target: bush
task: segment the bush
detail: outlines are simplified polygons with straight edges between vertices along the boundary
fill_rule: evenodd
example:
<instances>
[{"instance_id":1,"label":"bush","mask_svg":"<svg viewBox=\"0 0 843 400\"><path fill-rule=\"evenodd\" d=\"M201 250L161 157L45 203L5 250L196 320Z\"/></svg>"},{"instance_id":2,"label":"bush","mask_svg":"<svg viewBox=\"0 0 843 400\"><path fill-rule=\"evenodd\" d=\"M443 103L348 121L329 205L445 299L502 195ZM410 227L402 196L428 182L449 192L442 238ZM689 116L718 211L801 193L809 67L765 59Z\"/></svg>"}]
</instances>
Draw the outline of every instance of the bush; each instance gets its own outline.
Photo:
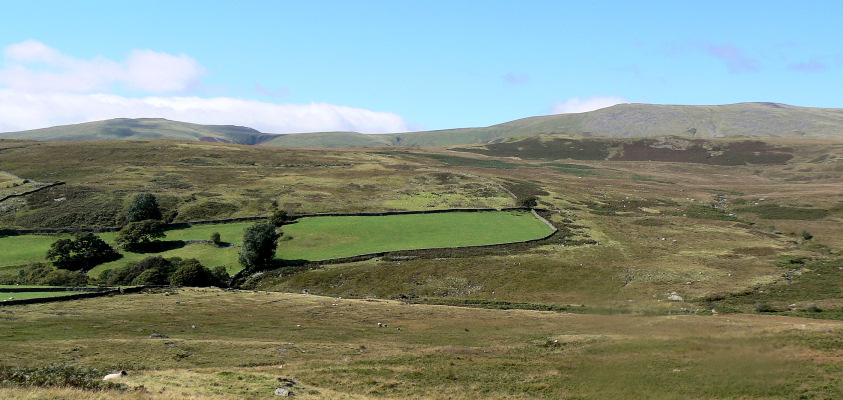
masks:
<instances>
[{"instance_id":1,"label":"bush","mask_svg":"<svg viewBox=\"0 0 843 400\"><path fill-rule=\"evenodd\" d=\"M162 215L155 195L148 193L142 193L136 195L133 199L126 212L126 218L127 222L137 222L147 220L160 220Z\"/></svg>"},{"instance_id":2,"label":"bush","mask_svg":"<svg viewBox=\"0 0 843 400\"><path fill-rule=\"evenodd\" d=\"M146 282L141 284L166 285L169 281L168 277L175 269L173 261L181 262L179 258L166 259L160 256L152 256L133 263L129 263L122 267L114 269L107 277L106 284L110 286L129 285L133 285L136 280ZM140 279L141 275L148 270L154 270L153 272L149 272Z\"/></svg>"},{"instance_id":3,"label":"bush","mask_svg":"<svg viewBox=\"0 0 843 400\"><path fill-rule=\"evenodd\" d=\"M271 216L269 220L275 227L280 227L289 222L290 218L286 211L282 210L276 210Z\"/></svg>"},{"instance_id":4,"label":"bush","mask_svg":"<svg viewBox=\"0 0 843 400\"><path fill-rule=\"evenodd\" d=\"M72 286L86 286L89 282L88 276L84 273L76 271L61 270L57 270L47 264L39 263L33 263L20 271L14 283L28 285Z\"/></svg>"},{"instance_id":5,"label":"bush","mask_svg":"<svg viewBox=\"0 0 843 400\"><path fill-rule=\"evenodd\" d=\"M221 237L219 232L213 232L210 237L210 239L211 243L218 247L222 245Z\"/></svg>"},{"instance_id":6,"label":"bush","mask_svg":"<svg viewBox=\"0 0 843 400\"><path fill-rule=\"evenodd\" d=\"M248 270L258 270L266 268L273 262L279 239L281 235L273 224L265 222L255 224L245 229L244 234L242 247L238 259L241 265Z\"/></svg>"},{"instance_id":7,"label":"bush","mask_svg":"<svg viewBox=\"0 0 843 400\"><path fill-rule=\"evenodd\" d=\"M537 206L537 198L534 196L525 196L527 197L522 197L518 199L517 204L521 207L533 208Z\"/></svg>"},{"instance_id":8,"label":"bush","mask_svg":"<svg viewBox=\"0 0 843 400\"><path fill-rule=\"evenodd\" d=\"M774 312L775 310L764 302L762 301L758 301L754 303L754 308L756 312L766 313L770 312Z\"/></svg>"},{"instance_id":9,"label":"bush","mask_svg":"<svg viewBox=\"0 0 843 400\"><path fill-rule=\"evenodd\" d=\"M68 239L60 239L53 243L46 254L46 258L52 261L54 266L58 268L76 271L78 270L87 271L99 264L117 259L121 256L117 251L100 238L92 233L82 233L77 235L74 240Z\"/></svg>"},{"instance_id":10,"label":"bush","mask_svg":"<svg viewBox=\"0 0 843 400\"><path fill-rule=\"evenodd\" d=\"M213 277L211 272L208 268L204 266L196 259L191 259L183 261L178 269L170 276L170 284L174 286L185 286L202 287L211 286L213 282Z\"/></svg>"},{"instance_id":11,"label":"bush","mask_svg":"<svg viewBox=\"0 0 843 400\"><path fill-rule=\"evenodd\" d=\"M805 240L811 240L813 237L813 235L806 230L803 230L801 234L802 238Z\"/></svg>"}]
</instances>

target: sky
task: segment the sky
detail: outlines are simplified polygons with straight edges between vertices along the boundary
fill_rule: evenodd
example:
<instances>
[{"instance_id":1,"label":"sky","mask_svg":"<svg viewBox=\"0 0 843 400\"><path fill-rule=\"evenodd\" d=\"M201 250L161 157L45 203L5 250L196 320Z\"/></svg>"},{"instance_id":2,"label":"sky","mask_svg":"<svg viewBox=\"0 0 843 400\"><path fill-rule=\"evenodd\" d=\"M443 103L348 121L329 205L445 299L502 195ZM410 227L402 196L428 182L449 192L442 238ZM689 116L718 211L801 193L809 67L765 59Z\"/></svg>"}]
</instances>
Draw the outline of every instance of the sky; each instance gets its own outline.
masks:
<instances>
[{"instance_id":1,"label":"sky","mask_svg":"<svg viewBox=\"0 0 843 400\"><path fill-rule=\"evenodd\" d=\"M75 1L3 0L0 15L0 132L117 118L164 118L194 123L244 125L269 133L340 131L377 133L487 126L532 116L588 111L621 103L687 104L726 104L758 101L843 109L843 1L467 1L403 0L381 1L156 1Z\"/></svg>"}]
</instances>

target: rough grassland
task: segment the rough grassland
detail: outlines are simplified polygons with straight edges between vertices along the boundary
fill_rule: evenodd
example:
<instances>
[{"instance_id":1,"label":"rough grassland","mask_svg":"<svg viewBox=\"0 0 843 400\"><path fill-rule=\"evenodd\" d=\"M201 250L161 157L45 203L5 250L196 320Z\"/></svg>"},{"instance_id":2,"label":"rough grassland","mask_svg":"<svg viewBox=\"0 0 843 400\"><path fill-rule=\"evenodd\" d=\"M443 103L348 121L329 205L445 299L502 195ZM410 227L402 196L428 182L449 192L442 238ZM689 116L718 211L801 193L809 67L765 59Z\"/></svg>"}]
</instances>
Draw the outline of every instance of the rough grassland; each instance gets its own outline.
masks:
<instances>
[{"instance_id":1,"label":"rough grassland","mask_svg":"<svg viewBox=\"0 0 843 400\"><path fill-rule=\"evenodd\" d=\"M282 228L290 240L282 241L278 250L278 256L284 259L322 260L385 251L426 248L470 246L514 242L538 238L550 234L552 230L528 212L468 212L464 213L423 214L376 216L321 217L304 218Z\"/></svg>"},{"instance_id":2,"label":"rough grassland","mask_svg":"<svg viewBox=\"0 0 843 400\"><path fill-rule=\"evenodd\" d=\"M260 292L227 292L215 290L181 290L168 293L128 295L77 301L70 310L66 304L25 305L0 310L0 350L3 365L34 366L65 362L107 369L127 369L129 393L113 393L111 398L163 398L258 399L271 397L281 378L296 380L291 389L297 398L412 399L648 398L653 399L795 398L833 399L843 396L841 357L843 322L757 315L689 316L584 315L516 310L493 310L406 304L398 301L341 299L306 295ZM97 394L59 389L45 390L0 389L1 398L96 398ZM169 338L149 338L155 332Z\"/></svg>"}]
</instances>

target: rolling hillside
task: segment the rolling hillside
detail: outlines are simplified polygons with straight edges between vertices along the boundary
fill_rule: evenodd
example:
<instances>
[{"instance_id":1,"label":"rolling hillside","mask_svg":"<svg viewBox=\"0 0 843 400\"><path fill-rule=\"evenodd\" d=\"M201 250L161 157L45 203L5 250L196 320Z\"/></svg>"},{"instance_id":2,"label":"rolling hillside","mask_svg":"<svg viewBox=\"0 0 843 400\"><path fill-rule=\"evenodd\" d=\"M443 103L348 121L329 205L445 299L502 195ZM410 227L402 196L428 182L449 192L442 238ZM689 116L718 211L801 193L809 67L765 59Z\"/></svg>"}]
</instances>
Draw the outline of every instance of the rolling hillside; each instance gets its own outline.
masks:
<instances>
[{"instance_id":1,"label":"rolling hillside","mask_svg":"<svg viewBox=\"0 0 843 400\"><path fill-rule=\"evenodd\" d=\"M245 144L255 144L284 147L366 147L389 146L447 146L499 142L511 137L527 137L542 134L559 134L576 137L607 137L614 138L676 136L696 139L730 137L759 138L792 138L835 139L843 138L843 109L834 109L799 107L773 103L738 103L740 104L705 106L634 104L621 104L590 112L530 117L486 127L396 133L380 135L351 132L323 132L288 134L265 134L247 127L202 125L158 119L117 119L10 133L0 133L0 138L29 139L49 141L148 139L171 139L217 141Z\"/></svg>"},{"instance_id":2,"label":"rolling hillside","mask_svg":"<svg viewBox=\"0 0 843 400\"><path fill-rule=\"evenodd\" d=\"M227 125L205 125L188 123L156 118L148 118L132 119L120 118L115 119L16 132L0 133L0 139L27 139L43 141L121 140L158 139L195 140L249 144L256 144L260 141L263 134L256 130L246 127Z\"/></svg>"}]
</instances>

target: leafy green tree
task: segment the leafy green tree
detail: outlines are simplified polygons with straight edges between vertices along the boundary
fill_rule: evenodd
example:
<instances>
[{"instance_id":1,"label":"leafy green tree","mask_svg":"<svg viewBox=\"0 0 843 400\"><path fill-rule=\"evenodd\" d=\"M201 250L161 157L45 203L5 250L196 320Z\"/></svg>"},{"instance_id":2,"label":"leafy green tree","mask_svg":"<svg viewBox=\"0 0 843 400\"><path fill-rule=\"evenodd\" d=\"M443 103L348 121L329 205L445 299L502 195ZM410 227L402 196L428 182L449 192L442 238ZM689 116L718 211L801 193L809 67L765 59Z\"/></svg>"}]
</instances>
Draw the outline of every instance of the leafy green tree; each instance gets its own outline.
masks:
<instances>
[{"instance_id":1,"label":"leafy green tree","mask_svg":"<svg viewBox=\"0 0 843 400\"><path fill-rule=\"evenodd\" d=\"M147 220L160 220L162 215L155 195L148 193L142 193L135 196L129 206L126 213L126 218L129 223Z\"/></svg>"},{"instance_id":2,"label":"leafy green tree","mask_svg":"<svg viewBox=\"0 0 843 400\"><path fill-rule=\"evenodd\" d=\"M51 261L58 268L76 271L79 270L86 271L91 269L98 264L114 260L120 257L119 253L113 248L100 238L92 233L82 233L76 235L75 239L60 239L53 243L46 254L46 258Z\"/></svg>"},{"instance_id":3,"label":"leafy green tree","mask_svg":"<svg viewBox=\"0 0 843 400\"><path fill-rule=\"evenodd\" d=\"M286 211L278 209L270 217L269 221L276 227L280 227L289 222L290 218Z\"/></svg>"},{"instance_id":4,"label":"leafy green tree","mask_svg":"<svg viewBox=\"0 0 843 400\"><path fill-rule=\"evenodd\" d=\"M242 246L238 259L241 265L248 270L257 270L264 269L273 262L279 239L281 235L273 224L268 222L257 223L245 229Z\"/></svg>"},{"instance_id":5,"label":"leafy green tree","mask_svg":"<svg viewBox=\"0 0 843 400\"><path fill-rule=\"evenodd\" d=\"M119 245L131 248L141 244L147 244L156 239L163 238L166 236L164 232L165 224L160 221L152 220L145 220L137 222L131 222L122 228L115 239L115 243Z\"/></svg>"}]
</instances>

